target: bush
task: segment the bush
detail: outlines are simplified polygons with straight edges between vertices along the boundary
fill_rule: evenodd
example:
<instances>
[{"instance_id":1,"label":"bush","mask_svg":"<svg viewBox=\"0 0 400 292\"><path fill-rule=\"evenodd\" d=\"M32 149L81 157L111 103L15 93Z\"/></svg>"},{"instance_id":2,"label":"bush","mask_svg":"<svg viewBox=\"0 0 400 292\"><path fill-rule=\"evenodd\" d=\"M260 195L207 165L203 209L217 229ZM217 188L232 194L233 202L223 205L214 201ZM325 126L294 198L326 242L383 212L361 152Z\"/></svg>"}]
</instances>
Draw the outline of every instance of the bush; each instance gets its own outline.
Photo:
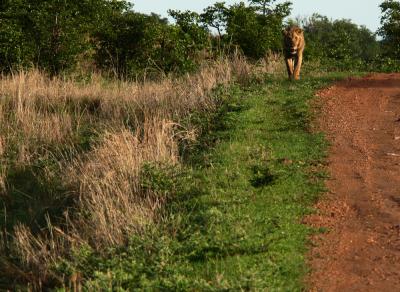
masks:
<instances>
[{"instance_id":1,"label":"bush","mask_svg":"<svg viewBox=\"0 0 400 292\"><path fill-rule=\"evenodd\" d=\"M131 11L126 11L121 13L117 12L109 18L107 22L94 34L94 42L96 46L95 61L98 67L104 70L112 70L117 77L126 76L131 76L138 73L148 67L150 62L154 60L155 50L163 49L156 46L163 41L162 36L166 25L164 20L155 15L148 16L143 14L135 13Z\"/></svg>"},{"instance_id":2,"label":"bush","mask_svg":"<svg viewBox=\"0 0 400 292\"><path fill-rule=\"evenodd\" d=\"M385 0L380 6L383 14L381 20L382 26L379 31L379 34L382 36L383 40L382 42L383 50L385 56L399 60L400 58L400 2L393 0Z\"/></svg>"},{"instance_id":3,"label":"bush","mask_svg":"<svg viewBox=\"0 0 400 292\"><path fill-rule=\"evenodd\" d=\"M220 40L225 47L239 47L247 57L258 59L265 56L268 51L277 52L282 49L282 37L281 33L283 26L283 20L290 14L290 2L285 2L281 4L274 5L275 1L271 0L255 1L250 1L249 6L242 2L227 7L222 3L217 3L205 9L202 15L202 22L210 29L216 29Z\"/></svg>"},{"instance_id":4,"label":"bush","mask_svg":"<svg viewBox=\"0 0 400 292\"><path fill-rule=\"evenodd\" d=\"M106 0L76 0L70 1L50 0L44 1L22 0L20 1L5 1L0 7L1 22L0 35L0 70L9 70L15 67L34 65L46 70L53 74L57 74L64 70L75 66L80 55L90 51L90 36L95 27L99 26L110 8L118 5L125 8L125 1L110 2Z\"/></svg>"},{"instance_id":5,"label":"bush","mask_svg":"<svg viewBox=\"0 0 400 292\"><path fill-rule=\"evenodd\" d=\"M375 61L379 55L380 51L379 43L376 39L375 35L364 26L359 26L353 23L349 20L342 19L333 21L324 16L314 14L310 19L303 20L303 24L305 32L307 47L305 51L305 58L309 60L321 60L322 63L329 66L344 70L357 68L360 69L366 65Z\"/></svg>"}]
</instances>

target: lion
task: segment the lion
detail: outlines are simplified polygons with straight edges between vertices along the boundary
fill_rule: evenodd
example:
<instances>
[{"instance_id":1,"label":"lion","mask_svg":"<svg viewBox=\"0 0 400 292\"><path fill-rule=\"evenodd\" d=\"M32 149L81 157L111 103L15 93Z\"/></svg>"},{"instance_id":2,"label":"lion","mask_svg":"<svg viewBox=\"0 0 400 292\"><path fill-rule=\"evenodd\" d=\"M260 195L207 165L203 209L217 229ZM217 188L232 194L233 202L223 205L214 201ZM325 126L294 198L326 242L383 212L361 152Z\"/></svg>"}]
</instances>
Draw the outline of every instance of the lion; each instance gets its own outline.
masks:
<instances>
[{"instance_id":1,"label":"lion","mask_svg":"<svg viewBox=\"0 0 400 292\"><path fill-rule=\"evenodd\" d=\"M303 57L303 53L305 46L304 31L297 26L291 26L286 28L283 32L284 38L284 55L288 73L289 80L300 80L300 72L302 64Z\"/></svg>"}]
</instances>

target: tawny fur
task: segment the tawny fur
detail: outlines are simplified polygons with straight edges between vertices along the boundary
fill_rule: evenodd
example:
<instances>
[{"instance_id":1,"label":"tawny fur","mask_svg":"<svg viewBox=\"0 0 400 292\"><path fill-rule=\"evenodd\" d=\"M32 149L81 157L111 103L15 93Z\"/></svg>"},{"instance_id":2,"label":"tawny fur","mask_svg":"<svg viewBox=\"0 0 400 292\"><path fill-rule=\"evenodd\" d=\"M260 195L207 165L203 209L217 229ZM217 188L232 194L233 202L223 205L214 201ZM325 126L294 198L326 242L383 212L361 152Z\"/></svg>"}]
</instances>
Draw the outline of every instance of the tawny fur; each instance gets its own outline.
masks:
<instances>
[{"instance_id":1,"label":"tawny fur","mask_svg":"<svg viewBox=\"0 0 400 292\"><path fill-rule=\"evenodd\" d=\"M304 32L302 29L296 26L291 26L283 31L284 37L284 53L286 65L287 66L288 76L290 80L296 80L300 79L300 73L302 64L303 56L303 52L305 47Z\"/></svg>"}]
</instances>

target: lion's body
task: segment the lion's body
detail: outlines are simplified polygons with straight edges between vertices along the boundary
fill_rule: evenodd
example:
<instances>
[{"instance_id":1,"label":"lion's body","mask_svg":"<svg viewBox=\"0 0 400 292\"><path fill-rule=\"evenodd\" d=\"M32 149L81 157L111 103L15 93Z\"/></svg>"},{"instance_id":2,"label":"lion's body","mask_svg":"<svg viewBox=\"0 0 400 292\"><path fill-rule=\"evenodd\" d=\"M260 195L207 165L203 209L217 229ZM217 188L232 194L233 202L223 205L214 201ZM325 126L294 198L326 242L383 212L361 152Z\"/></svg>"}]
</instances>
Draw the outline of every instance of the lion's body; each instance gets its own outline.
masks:
<instances>
[{"instance_id":1,"label":"lion's body","mask_svg":"<svg viewBox=\"0 0 400 292\"><path fill-rule=\"evenodd\" d=\"M292 26L284 30L284 53L289 79L293 79L297 80L300 79L300 72L302 64L303 56L303 52L305 47L305 43L304 34L303 30L296 26Z\"/></svg>"}]
</instances>

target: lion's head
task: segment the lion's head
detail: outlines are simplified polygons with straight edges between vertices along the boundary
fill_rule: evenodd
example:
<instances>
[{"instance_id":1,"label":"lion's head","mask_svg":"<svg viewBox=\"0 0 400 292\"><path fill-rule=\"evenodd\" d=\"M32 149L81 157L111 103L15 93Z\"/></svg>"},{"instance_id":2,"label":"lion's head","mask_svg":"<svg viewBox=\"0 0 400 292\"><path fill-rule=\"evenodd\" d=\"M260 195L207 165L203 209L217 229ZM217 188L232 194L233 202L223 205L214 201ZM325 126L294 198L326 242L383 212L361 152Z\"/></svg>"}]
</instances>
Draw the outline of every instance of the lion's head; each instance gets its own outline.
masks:
<instances>
[{"instance_id":1,"label":"lion's head","mask_svg":"<svg viewBox=\"0 0 400 292\"><path fill-rule=\"evenodd\" d=\"M296 26L292 26L287 28L287 29L283 31L284 37L284 43L286 52L291 54L294 55L298 52L298 50L304 43L304 31L300 28Z\"/></svg>"}]
</instances>

